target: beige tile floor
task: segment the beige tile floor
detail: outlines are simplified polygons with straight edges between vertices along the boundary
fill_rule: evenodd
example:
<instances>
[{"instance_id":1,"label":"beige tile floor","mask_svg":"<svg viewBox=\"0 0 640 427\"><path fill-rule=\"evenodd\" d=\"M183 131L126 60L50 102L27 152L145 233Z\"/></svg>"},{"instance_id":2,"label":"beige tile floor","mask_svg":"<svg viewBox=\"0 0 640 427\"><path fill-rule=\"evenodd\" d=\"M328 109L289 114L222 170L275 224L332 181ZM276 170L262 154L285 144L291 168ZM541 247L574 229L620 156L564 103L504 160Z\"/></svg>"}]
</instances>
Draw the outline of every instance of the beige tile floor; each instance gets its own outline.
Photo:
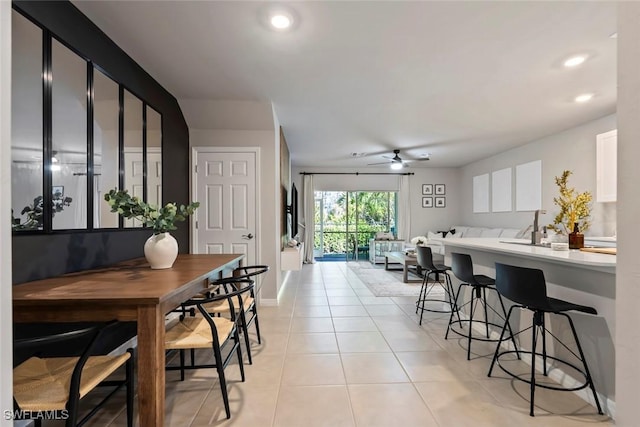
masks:
<instances>
[{"instance_id":1,"label":"beige tile floor","mask_svg":"<svg viewBox=\"0 0 640 427\"><path fill-rule=\"evenodd\" d=\"M440 427L553 426L614 425L611 421L572 393L539 389L536 393L536 418L528 417L528 385L507 378L497 370L495 379L486 376L493 349L491 344L473 342L473 360L466 361L465 341L455 338L443 339L449 315L426 313L422 326L418 326L413 297L377 298L351 274L344 263L305 265L302 271L291 274L277 307L263 306L259 308L262 337L262 345L253 337L254 365L245 365L246 382L241 383L237 366L227 367L232 415L231 421L225 418L215 370L192 371L184 382L179 381L177 372L167 372L166 401L166 426L174 426L327 427L348 426L436 426ZM89 424L93 426L125 426L122 392Z\"/></svg>"}]
</instances>

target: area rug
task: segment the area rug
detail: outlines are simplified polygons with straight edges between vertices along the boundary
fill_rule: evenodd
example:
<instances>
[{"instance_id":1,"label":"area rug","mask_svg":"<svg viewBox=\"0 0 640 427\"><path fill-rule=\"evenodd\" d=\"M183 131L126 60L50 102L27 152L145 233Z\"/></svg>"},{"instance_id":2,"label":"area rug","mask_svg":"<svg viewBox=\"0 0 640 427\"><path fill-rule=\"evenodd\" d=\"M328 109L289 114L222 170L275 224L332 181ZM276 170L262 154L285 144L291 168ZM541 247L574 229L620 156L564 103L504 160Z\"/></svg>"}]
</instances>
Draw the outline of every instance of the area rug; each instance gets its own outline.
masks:
<instances>
[{"instance_id":1,"label":"area rug","mask_svg":"<svg viewBox=\"0 0 640 427\"><path fill-rule=\"evenodd\" d=\"M371 264L370 262L362 261L358 262L348 262L347 266L351 272L353 272L362 283L366 285L373 294L377 296L418 296L420 292L421 283L417 282L413 283L404 283L402 280L402 271L389 271L384 269L384 266ZM432 295L436 292L443 292L439 286L434 287ZM410 274L411 278L417 278L417 276Z\"/></svg>"}]
</instances>

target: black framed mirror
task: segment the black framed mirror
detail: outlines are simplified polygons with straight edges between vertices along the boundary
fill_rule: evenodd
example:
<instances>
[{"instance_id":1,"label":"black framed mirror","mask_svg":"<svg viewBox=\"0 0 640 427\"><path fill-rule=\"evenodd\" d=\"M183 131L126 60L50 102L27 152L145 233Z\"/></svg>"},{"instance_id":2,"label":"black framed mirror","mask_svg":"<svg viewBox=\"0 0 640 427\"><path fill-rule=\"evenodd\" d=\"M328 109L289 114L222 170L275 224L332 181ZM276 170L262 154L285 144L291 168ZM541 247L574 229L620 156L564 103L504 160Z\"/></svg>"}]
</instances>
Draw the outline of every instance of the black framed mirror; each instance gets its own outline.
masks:
<instances>
[{"instance_id":1,"label":"black framed mirror","mask_svg":"<svg viewBox=\"0 0 640 427\"><path fill-rule=\"evenodd\" d=\"M93 63L14 8L12 20L13 29L12 46L13 63L12 98L12 229L17 232L51 233L141 227L140 223L131 220L122 221L104 201L104 194L114 188L122 188L152 204L160 204L162 199L162 117L160 113Z\"/></svg>"}]
</instances>

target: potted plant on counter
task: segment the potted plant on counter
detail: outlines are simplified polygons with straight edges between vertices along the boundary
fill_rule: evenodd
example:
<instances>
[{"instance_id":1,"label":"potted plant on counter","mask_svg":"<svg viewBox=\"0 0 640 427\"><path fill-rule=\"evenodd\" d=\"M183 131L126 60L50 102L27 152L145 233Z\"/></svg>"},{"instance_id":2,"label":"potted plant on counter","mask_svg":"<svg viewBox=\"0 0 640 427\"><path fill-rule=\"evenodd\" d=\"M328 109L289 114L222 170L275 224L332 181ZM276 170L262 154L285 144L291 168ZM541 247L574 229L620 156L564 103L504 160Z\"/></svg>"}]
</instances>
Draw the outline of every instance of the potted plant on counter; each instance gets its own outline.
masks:
<instances>
[{"instance_id":1,"label":"potted plant on counter","mask_svg":"<svg viewBox=\"0 0 640 427\"><path fill-rule=\"evenodd\" d=\"M144 246L144 253L152 269L160 269L171 268L178 254L178 246L177 241L169 232L176 229L175 223L186 220L187 216L192 215L199 206L199 202L193 202L186 206L169 203L162 207L146 203L137 197L129 195L127 190L111 189L104 197L111 208L111 212L116 212L124 218L139 220L143 226L153 228L153 234L146 242Z\"/></svg>"},{"instance_id":2,"label":"potted plant on counter","mask_svg":"<svg viewBox=\"0 0 640 427\"><path fill-rule=\"evenodd\" d=\"M558 233L569 236L569 245L570 249L578 249L584 246L584 233L590 226L592 194L587 191L580 193L574 188L568 186L568 180L572 172L566 169L559 177L555 177L555 182L559 189L559 196L554 197L554 203L561 208L555 217L553 223L547 227L554 230Z\"/></svg>"}]
</instances>

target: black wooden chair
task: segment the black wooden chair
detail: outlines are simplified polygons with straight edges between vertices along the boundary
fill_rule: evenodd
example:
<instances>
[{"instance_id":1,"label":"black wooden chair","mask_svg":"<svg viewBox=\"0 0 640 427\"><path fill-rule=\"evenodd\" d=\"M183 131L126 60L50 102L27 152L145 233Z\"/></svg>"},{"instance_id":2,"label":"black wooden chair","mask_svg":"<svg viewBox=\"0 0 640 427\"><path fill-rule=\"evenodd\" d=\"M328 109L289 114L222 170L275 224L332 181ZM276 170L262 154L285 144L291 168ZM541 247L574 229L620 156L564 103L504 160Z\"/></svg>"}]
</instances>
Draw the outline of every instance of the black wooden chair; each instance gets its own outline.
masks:
<instances>
[{"instance_id":1,"label":"black wooden chair","mask_svg":"<svg viewBox=\"0 0 640 427\"><path fill-rule=\"evenodd\" d=\"M515 303L509 310L500 338L489 369L488 376L490 377L496 362L504 372L521 381L530 384L530 416L534 416L535 387L540 387L548 389L564 391L576 391L589 387L592 391L599 415L603 414L590 372L572 320L566 311L577 311L597 316L597 312L593 307L584 306L553 298L547 296L546 283L543 270L512 266L496 263L496 286L499 293ZM532 329L532 342L530 351L520 349L508 350L501 349L500 344L506 339L507 327L512 313L515 308L531 310L532 314L532 325L520 331L516 335ZM542 357L542 365L543 375L548 376L547 359L567 366L583 376L584 382L578 386L570 387L564 387L557 385L536 383L536 357ZM577 349L578 355L561 341L545 327L545 313L557 314L565 317L569 323ZM500 363L500 357L517 352L531 355L531 369L529 378L524 378L520 375L516 374ZM551 336L582 363L582 368L570 362L547 354L547 333ZM542 336L542 348L540 353L537 349L538 335ZM509 329L508 333L513 337L513 332Z\"/></svg>"},{"instance_id":2,"label":"black wooden chair","mask_svg":"<svg viewBox=\"0 0 640 427\"><path fill-rule=\"evenodd\" d=\"M123 386L126 387L127 426L133 426L133 405L134 387L133 383L134 361L132 349L120 355L94 355L95 349L100 341L117 323L116 321L80 329L39 337L21 339L14 342L15 351L33 355L13 368L13 390L15 414L21 419L33 419L36 426L40 426L44 418L64 419L67 427L82 426L97 412L99 408ZM78 421L78 410L81 399L98 386L116 387L105 397L86 415ZM46 347L63 347L69 343L78 341L84 344L84 349L79 357L40 357ZM106 379L125 364L125 378L121 380Z\"/></svg>"},{"instance_id":3,"label":"black wooden chair","mask_svg":"<svg viewBox=\"0 0 640 427\"><path fill-rule=\"evenodd\" d=\"M166 332L165 339L165 350L179 350L179 366L166 366L166 370L180 370L181 376L181 382L185 377L185 369L216 368L220 385L227 418L231 417L225 374L224 369L236 354L243 383L245 378L242 354L238 329L240 325L240 316L236 313L235 304L239 307L238 313L244 313L242 294L247 294L253 290L254 282L247 278L228 283L233 289L226 293L222 293L207 297L197 297L187 301L182 304L186 314L193 308L198 312L193 316L181 316L180 321L171 326ZM196 365L192 355L191 365L185 365L185 352L187 350L202 349L213 349L215 364ZM212 315L207 307L208 304L216 303L221 301L228 305L229 318ZM224 350L227 355L222 355Z\"/></svg>"},{"instance_id":4,"label":"black wooden chair","mask_svg":"<svg viewBox=\"0 0 640 427\"><path fill-rule=\"evenodd\" d=\"M261 344L261 338L256 297L255 296L255 288L252 288L248 295L243 295L240 300L233 299L234 307L240 319L240 324L247 351L248 362L252 365L252 359L251 346L248 331L249 326L253 323L255 327L258 343ZM260 275L266 273L270 268L265 265L256 265L252 266L240 267L234 269L232 277L216 280L211 283L209 295L215 292L229 292L231 286L237 281L254 280ZM228 314L229 307L224 300L220 300L205 305L208 312L217 315ZM239 300L242 302L242 310L239 304Z\"/></svg>"}]
</instances>

